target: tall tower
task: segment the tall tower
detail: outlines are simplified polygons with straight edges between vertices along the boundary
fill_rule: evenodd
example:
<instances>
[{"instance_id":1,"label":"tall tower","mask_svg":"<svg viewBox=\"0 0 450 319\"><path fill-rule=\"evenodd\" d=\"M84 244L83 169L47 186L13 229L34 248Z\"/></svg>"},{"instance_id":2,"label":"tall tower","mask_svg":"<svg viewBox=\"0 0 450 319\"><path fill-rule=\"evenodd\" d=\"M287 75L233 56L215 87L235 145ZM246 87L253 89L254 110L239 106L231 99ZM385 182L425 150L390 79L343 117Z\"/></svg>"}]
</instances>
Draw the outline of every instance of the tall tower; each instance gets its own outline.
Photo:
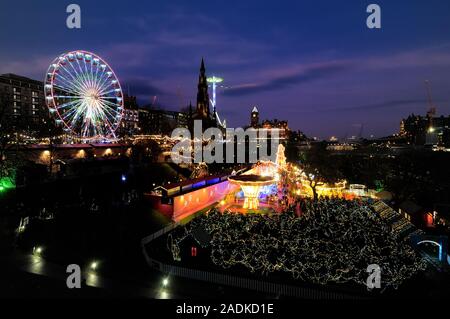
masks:
<instances>
[{"instance_id":1,"label":"tall tower","mask_svg":"<svg viewBox=\"0 0 450 319\"><path fill-rule=\"evenodd\" d=\"M216 105L217 107L216 100L216 92L217 84L223 82L223 78L222 78L214 76L207 78L207 82L211 84L213 92L213 97L210 101L213 107L213 114L212 116L214 120L217 120L217 112Z\"/></svg>"},{"instance_id":2,"label":"tall tower","mask_svg":"<svg viewBox=\"0 0 450 319\"><path fill-rule=\"evenodd\" d=\"M196 114L199 119L209 119L210 117L209 101L208 86L205 70L204 60L202 58L199 77L198 86L197 101L196 110Z\"/></svg>"},{"instance_id":3,"label":"tall tower","mask_svg":"<svg viewBox=\"0 0 450 319\"><path fill-rule=\"evenodd\" d=\"M259 124L259 112L256 106L255 106L252 111L251 114L251 125L253 128L257 128Z\"/></svg>"}]
</instances>

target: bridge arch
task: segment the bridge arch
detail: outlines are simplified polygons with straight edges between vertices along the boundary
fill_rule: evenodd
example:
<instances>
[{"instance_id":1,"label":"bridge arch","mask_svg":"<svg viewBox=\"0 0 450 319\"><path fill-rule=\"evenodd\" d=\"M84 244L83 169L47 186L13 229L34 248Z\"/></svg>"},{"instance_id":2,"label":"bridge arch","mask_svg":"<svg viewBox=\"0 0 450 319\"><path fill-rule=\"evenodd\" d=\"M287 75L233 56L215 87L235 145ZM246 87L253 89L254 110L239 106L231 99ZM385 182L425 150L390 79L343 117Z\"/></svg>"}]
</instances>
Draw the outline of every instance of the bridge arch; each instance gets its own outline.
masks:
<instances>
[{"instance_id":1,"label":"bridge arch","mask_svg":"<svg viewBox=\"0 0 450 319\"><path fill-rule=\"evenodd\" d=\"M417 242L417 246L424 243L430 243L435 245L439 247L439 251L438 256L439 261L443 261L443 246L442 244L437 242L438 241L430 240L424 240Z\"/></svg>"},{"instance_id":2,"label":"bridge arch","mask_svg":"<svg viewBox=\"0 0 450 319\"><path fill-rule=\"evenodd\" d=\"M447 263L448 238L447 236L429 235L416 235L411 238L412 242L413 245L417 247L418 246L425 243L430 243L439 247L439 262L443 264Z\"/></svg>"}]
</instances>

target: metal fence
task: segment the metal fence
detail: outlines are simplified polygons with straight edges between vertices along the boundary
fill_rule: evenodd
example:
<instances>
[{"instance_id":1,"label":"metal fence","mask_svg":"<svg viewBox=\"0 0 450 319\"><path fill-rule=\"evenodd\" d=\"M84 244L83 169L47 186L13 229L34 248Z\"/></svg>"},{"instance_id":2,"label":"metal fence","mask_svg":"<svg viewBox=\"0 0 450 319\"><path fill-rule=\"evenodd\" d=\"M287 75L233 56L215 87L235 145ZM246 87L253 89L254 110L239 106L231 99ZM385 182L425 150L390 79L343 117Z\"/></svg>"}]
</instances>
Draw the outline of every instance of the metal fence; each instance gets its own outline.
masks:
<instances>
[{"instance_id":1,"label":"metal fence","mask_svg":"<svg viewBox=\"0 0 450 319\"><path fill-rule=\"evenodd\" d=\"M176 222L178 223L172 223L161 229L150 235L145 237L141 240L141 244L143 247L148 244L152 241L161 236L171 231L180 225L180 223Z\"/></svg>"}]
</instances>

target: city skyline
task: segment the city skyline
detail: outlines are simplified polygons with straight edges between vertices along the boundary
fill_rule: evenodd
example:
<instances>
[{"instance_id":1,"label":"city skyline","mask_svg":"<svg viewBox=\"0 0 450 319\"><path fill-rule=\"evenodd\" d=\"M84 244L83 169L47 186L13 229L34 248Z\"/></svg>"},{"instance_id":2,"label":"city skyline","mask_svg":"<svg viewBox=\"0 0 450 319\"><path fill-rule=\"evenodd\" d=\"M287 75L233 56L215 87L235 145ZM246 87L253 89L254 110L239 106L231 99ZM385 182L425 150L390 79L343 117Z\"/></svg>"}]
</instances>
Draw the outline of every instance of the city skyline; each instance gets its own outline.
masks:
<instances>
[{"instance_id":1,"label":"city skyline","mask_svg":"<svg viewBox=\"0 0 450 319\"><path fill-rule=\"evenodd\" d=\"M431 80L434 101L440 114L448 115L450 96L447 87L450 71L449 39L445 31L450 29L450 22L445 18L449 11L448 5L440 1L419 4L378 2L382 9L382 30L370 30L365 26L367 2L359 1L337 5L329 1L321 1L319 5L303 4L287 1L283 4L292 10L279 9L273 4L247 3L226 6L215 1L171 4L155 2L133 6L119 8L100 1L93 5L85 1L77 1L82 9L82 30L70 30L65 27L66 3L56 5L19 2L8 4L14 12L19 12L28 24L17 26L16 31L21 37L0 30L3 46L8 49L0 52L0 73L13 73L41 80L49 64L58 54L73 49L84 49L98 53L108 60L120 79L125 92L138 96L140 105L150 104L155 94L159 105L176 111L195 99L199 62L204 56L208 76L224 76L227 89L218 91L218 112L233 127L248 125L249 117L243 117L256 105L260 111L261 119L275 118L288 120L290 128L302 130L310 136L325 138L335 135L341 137L355 135L364 124L363 136L383 136L398 132L400 120L412 113L425 114L428 106L424 80ZM3 10L0 16L6 23L17 18L12 14L5 15ZM45 26L29 31L29 25ZM25 5L31 10L17 10ZM251 18L245 14L251 11Z\"/></svg>"},{"instance_id":2,"label":"city skyline","mask_svg":"<svg viewBox=\"0 0 450 319\"><path fill-rule=\"evenodd\" d=\"M395 301L403 311L412 307L397 303L401 300L446 301L450 283L450 169L450 18L449 0L346 0L221 1L217 0L91 1L43 1L17 0L4 2L0 14L0 151L0 256L2 263L0 298L9 299L125 299L139 298L164 315L213 317L250 315L285 318L306 304L322 310L317 301L350 300ZM345 307L346 316L355 307Z\"/></svg>"}]
</instances>

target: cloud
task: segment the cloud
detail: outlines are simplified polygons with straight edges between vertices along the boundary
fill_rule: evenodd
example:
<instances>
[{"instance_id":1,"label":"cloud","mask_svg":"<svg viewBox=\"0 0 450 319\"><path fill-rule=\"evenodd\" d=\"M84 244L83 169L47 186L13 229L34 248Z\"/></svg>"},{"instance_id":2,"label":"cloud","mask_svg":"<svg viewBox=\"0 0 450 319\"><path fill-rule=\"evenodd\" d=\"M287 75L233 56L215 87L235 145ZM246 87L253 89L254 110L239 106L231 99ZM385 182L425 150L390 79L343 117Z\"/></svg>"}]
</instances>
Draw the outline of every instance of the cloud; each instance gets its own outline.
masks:
<instances>
[{"instance_id":1,"label":"cloud","mask_svg":"<svg viewBox=\"0 0 450 319\"><path fill-rule=\"evenodd\" d=\"M367 111L385 109L396 109L400 108L409 107L413 105L422 105L423 109L428 105L428 101L424 99L400 99L398 100L390 100L378 103L362 105L358 105L346 107L335 108L323 110L321 111L356 111L360 110L363 111ZM435 102L443 102L443 100L435 100Z\"/></svg>"},{"instance_id":2,"label":"cloud","mask_svg":"<svg viewBox=\"0 0 450 319\"><path fill-rule=\"evenodd\" d=\"M251 81L238 85L232 86L223 93L229 96L241 96L282 89L296 85L330 77L340 72L353 69L359 77L362 72L374 72L392 69L393 70L408 69L422 67L429 69L435 67L450 67L450 55L447 51L450 46L450 44L443 44L438 46L432 47L418 48L414 50L400 52L378 56L358 57L347 59L336 60L332 62L324 62L309 64L299 67L298 62L288 61L281 63L275 68L263 71L265 73L255 76L264 80L258 81ZM391 101L403 105L412 101L406 100L400 100L398 101ZM374 105L375 108L382 108L388 106Z\"/></svg>"},{"instance_id":3,"label":"cloud","mask_svg":"<svg viewBox=\"0 0 450 319\"><path fill-rule=\"evenodd\" d=\"M331 62L315 64L301 67L297 71L295 67L287 69L287 71L272 71L273 75L269 75L268 79L264 81L256 83L246 83L232 87L225 91L225 94L229 96L240 96L282 89L296 85L330 77L340 72L347 70L351 68L351 64L345 61L341 61L337 62Z\"/></svg>"},{"instance_id":4,"label":"cloud","mask_svg":"<svg viewBox=\"0 0 450 319\"><path fill-rule=\"evenodd\" d=\"M380 110L387 109L393 110L394 109L400 109L408 107L410 108L414 107L421 108L422 111L426 109L428 104L428 100L424 99L394 99L376 103L368 104L364 104L349 106L336 107L330 108L320 108L300 109L296 107L289 108L291 113L296 114L305 113L315 113L322 114L326 112L359 111L364 111L364 112ZM439 99L433 101L436 103L443 103L448 101Z\"/></svg>"},{"instance_id":5,"label":"cloud","mask_svg":"<svg viewBox=\"0 0 450 319\"><path fill-rule=\"evenodd\" d=\"M135 77L133 78L123 79L125 80L121 81L122 87L124 94L128 94L128 93L132 96L136 96L138 100L138 104L141 105L151 104L155 96L157 96L159 101L161 97L169 97L170 94L153 83L146 78Z\"/></svg>"},{"instance_id":6,"label":"cloud","mask_svg":"<svg viewBox=\"0 0 450 319\"><path fill-rule=\"evenodd\" d=\"M423 47L394 53L381 56L373 56L366 59L360 59L360 64L369 69L390 69L426 67L450 67L450 55L449 51L450 47L450 43L443 43L443 44L430 47Z\"/></svg>"},{"instance_id":7,"label":"cloud","mask_svg":"<svg viewBox=\"0 0 450 319\"><path fill-rule=\"evenodd\" d=\"M172 7L169 11L155 14L149 13L137 18L123 17L124 28L140 36L129 41L109 44L107 51L112 60L120 62L121 66L141 68L145 64L156 69L164 68L168 71L178 72L192 70L193 64L195 68L203 56L207 63L211 62L222 71L228 68L238 68L254 64L258 59L254 52L259 52L259 58L263 57L262 52L267 52L270 48L269 44L243 37L239 34L229 32L227 25L204 14L193 12L185 12L182 8Z\"/></svg>"},{"instance_id":8,"label":"cloud","mask_svg":"<svg viewBox=\"0 0 450 319\"><path fill-rule=\"evenodd\" d=\"M1 62L0 67L0 74L7 73L14 73L18 75L29 77L38 80L42 80L45 78L45 74L49 66L52 62L58 55L53 56L47 55L42 55L26 59L11 60L4 57L0 57Z\"/></svg>"},{"instance_id":9,"label":"cloud","mask_svg":"<svg viewBox=\"0 0 450 319\"><path fill-rule=\"evenodd\" d=\"M163 90L153 84L149 81L145 79L135 78L131 79L127 79L123 81L122 82L122 88L126 93L130 88L130 94L139 96L142 95L152 96L157 95L166 95L167 93Z\"/></svg>"}]
</instances>

